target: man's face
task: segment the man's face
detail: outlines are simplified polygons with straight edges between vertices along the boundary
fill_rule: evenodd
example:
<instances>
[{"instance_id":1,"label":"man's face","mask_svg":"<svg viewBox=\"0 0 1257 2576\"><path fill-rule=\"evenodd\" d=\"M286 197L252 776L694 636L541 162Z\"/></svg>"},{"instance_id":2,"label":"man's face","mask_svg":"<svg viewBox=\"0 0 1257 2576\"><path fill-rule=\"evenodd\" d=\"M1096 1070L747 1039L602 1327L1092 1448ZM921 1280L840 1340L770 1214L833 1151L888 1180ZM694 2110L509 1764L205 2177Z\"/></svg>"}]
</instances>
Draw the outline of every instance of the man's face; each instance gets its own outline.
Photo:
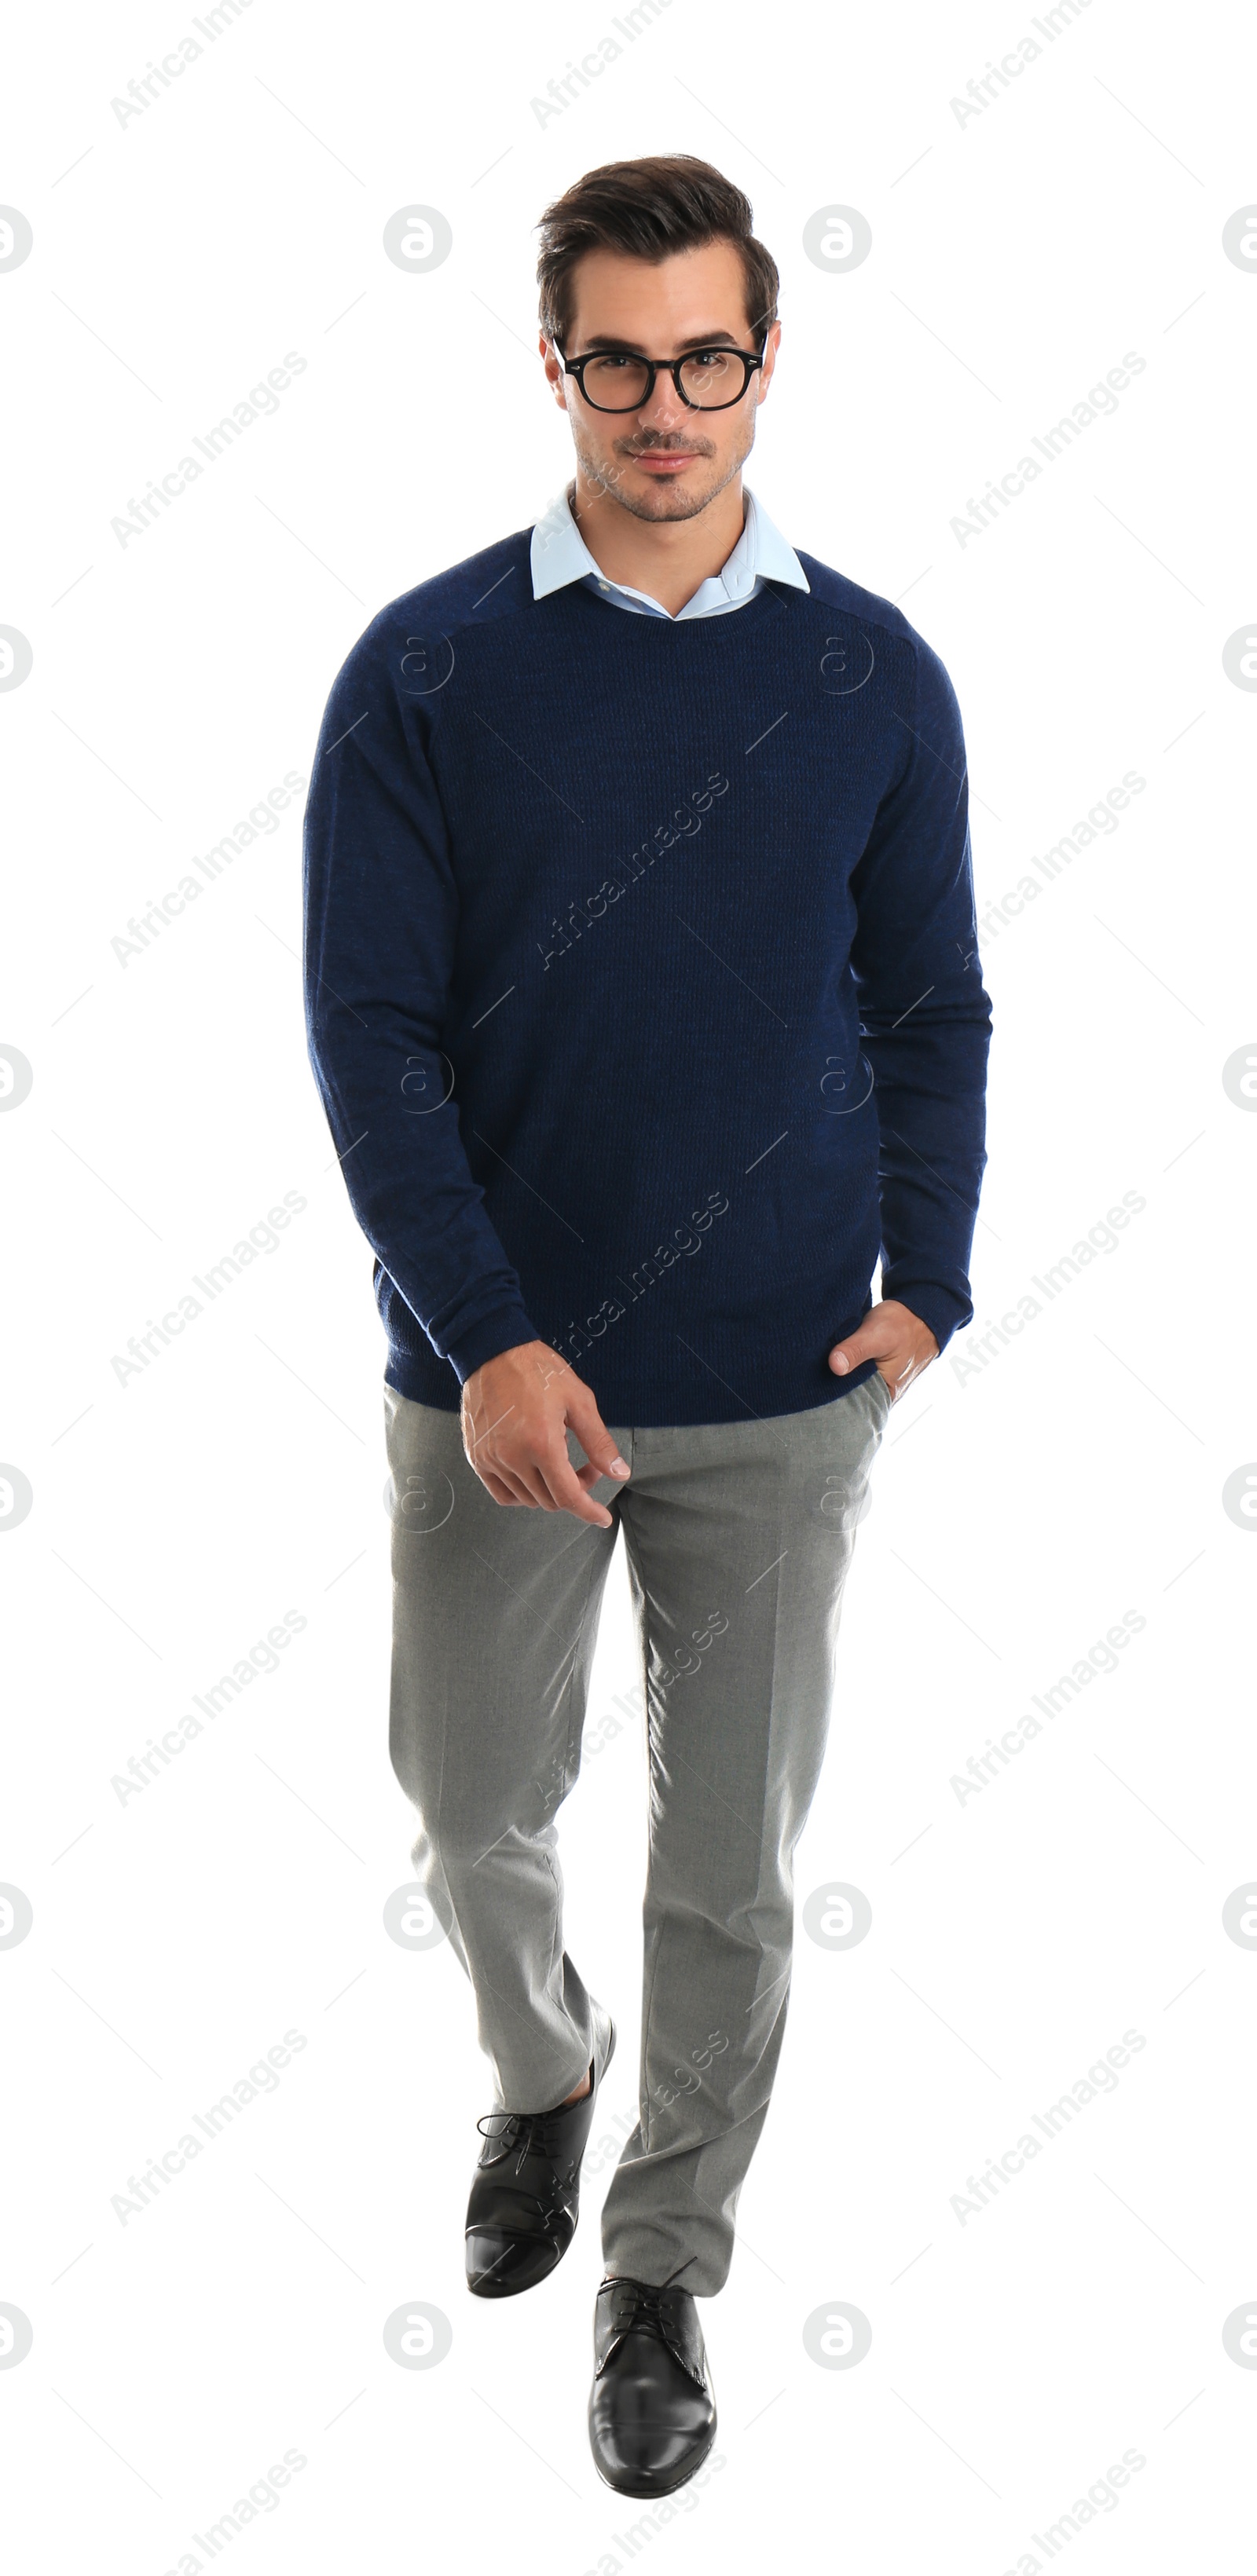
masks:
<instances>
[{"instance_id":1,"label":"man's face","mask_svg":"<svg viewBox=\"0 0 1257 2576\"><path fill-rule=\"evenodd\" d=\"M577 456L585 477L639 519L662 522L694 517L733 480L753 446L756 412L767 391L781 329L772 325L763 363L738 402L717 412L693 409L682 400L670 375L659 373L650 399L637 411L610 414L587 404L573 378L563 376L551 343L542 338L547 376L570 420ZM689 350L720 345L757 354L763 335L747 327L743 265L734 244L720 241L673 255L656 264L606 249L585 253L573 272L574 320L565 345L569 361L607 344L651 358L680 357Z\"/></svg>"}]
</instances>

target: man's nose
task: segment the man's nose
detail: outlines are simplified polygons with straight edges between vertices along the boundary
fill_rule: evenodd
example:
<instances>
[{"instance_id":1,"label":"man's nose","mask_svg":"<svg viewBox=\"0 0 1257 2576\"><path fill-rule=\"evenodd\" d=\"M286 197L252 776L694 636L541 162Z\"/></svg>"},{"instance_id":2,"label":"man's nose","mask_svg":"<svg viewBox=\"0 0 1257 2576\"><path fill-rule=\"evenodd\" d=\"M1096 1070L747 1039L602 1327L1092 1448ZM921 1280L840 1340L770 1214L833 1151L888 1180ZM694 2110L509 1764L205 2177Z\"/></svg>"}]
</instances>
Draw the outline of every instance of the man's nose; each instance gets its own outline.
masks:
<instances>
[{"instance_id":1,"label":"man's nose","mask_svg":"<svg viewBox=\"0 0 1257 2576\"><path fill-rule=\"evenodd\" d=\"M679 430L688 430L696 416L693 408L683 401L670 374L660 370L651 397L639 410L637 417L642 426L661 433L675 434Z\"/></svg>"}]
</instances>

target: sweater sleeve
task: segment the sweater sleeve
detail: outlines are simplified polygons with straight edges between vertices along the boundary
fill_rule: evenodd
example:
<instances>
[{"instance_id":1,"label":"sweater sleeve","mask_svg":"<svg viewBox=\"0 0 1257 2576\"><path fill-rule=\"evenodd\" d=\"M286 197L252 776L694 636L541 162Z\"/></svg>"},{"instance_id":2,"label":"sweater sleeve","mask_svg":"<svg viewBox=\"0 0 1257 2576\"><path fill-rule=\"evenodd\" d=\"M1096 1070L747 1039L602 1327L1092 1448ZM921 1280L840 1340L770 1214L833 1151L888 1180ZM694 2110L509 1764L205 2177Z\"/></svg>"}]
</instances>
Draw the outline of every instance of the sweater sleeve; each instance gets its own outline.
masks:
<instances>
[{"instance_id":1,"label":"sweater sleeve","mask_svg":"<svg viewBox=\"0 0 1257 2576\"><path fill-rule=\"evenodd\" d=\"M304 982L308 1049L355 1217L382 1265L461 1385L487 1358L541 1336L525 1309L520 1281L489 1218L462 1144L452 1065L441 1047L459 911L445 820L428 757L434 699L405 696L381 620L356 645L334 685L321 728L304 826Z\"/></svg>"},{"instance_id":2,"label":"sweater sleeve","mask_svg":"<svg viewBox=\"0 0 1257 2576\"><path fill-rule=\"evenodd\" d=\"M882 1296L900 1300L932 1329L940 1349L973 1315L968 1270L985 1153L985 1084L992 1015L978 954L967 808L966 756L959 708L946 670L931 649L915 636L916 682L900 760L852 879L858 922L851 953L860 1002L862 1041L872 1070L878 1124L882 1243Z\"/></svg>"}]
</instances>

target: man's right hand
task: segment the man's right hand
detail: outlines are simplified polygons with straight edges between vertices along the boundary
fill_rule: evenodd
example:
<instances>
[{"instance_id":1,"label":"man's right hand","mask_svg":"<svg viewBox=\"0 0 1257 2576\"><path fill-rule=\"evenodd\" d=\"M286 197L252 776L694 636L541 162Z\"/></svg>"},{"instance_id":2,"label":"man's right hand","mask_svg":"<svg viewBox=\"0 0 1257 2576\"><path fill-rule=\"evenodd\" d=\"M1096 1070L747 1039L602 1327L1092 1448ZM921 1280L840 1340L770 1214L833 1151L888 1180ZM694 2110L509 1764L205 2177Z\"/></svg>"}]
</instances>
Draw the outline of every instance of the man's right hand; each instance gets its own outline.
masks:
<instances>
[{"instance_id":1,"label":"man's right hand","mask_svg":"<svg viewBox=\"0 0 1257 2576\"><path fill-rule=\"evenodd\" d=\"M461 1426L466 1457L495 1501L571 1512L575 1517L600 1527L611 1526L612 1513L591 1499L588 1489L606 1475L622 1482L631 1472L602 1421L592 1391L550 1345L538 1339L495 1356L472 1373L462 1387ZM574 1470L567 1452L566 1429L570 1425L590 1463Z\"/></svg>"}]
</instances>

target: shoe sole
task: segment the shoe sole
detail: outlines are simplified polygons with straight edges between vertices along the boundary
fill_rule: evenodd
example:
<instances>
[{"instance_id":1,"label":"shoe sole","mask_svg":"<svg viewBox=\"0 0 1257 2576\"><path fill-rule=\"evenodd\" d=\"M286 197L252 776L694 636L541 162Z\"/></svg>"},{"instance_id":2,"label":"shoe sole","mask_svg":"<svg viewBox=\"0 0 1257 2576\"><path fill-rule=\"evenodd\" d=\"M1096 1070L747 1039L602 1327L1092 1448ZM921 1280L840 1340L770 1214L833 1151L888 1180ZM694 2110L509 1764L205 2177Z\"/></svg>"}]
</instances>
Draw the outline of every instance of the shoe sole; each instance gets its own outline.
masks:
<instances>
[{"instance_id":1,"label":"shoe sole","mask_svg":"<svg viewBox=\"0 0 1257 2576\"><path fill-rule=\"evenodd\" d=\"M551 2264L533 2280L523 2283L490 2286L491 2275L484 2275L476 2285L467 2280L466 2285L470 2295L491 2300L499 2300L522 2295L541 2286L557 2270L572 2242L576 2231L574 2226L573 2237ZM594 2087L595 2095L599 2088L614 2055L617 2035L614 2020L609 2015L609 2038L606 2056ZM577 2225L579 2222L579 2203L578 2199Z\"/></svg>"}]
</instances>

